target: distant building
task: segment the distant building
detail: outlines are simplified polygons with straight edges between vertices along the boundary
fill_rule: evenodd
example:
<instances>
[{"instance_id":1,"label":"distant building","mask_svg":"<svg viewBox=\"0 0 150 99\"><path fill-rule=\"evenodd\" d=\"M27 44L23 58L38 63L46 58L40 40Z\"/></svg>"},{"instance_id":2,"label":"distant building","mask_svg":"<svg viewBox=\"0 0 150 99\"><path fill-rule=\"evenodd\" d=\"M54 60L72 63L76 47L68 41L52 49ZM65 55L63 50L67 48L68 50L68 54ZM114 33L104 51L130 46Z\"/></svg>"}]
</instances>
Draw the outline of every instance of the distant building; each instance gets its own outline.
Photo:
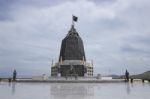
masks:
<instances>
[{"instance_id":1,"label":"distant building","mask_svg":"<svg viewBox=\"0 0 150 99\"><path fill-rule=\"evenodd\" d=\"M74 27L74 25L72 25L71 28L66 36L62 41L60 53L59 60L57 63L53 64L53 61L52 63L51 72L51 76L67 76L65 77L70 76L93 76L93 64L92 60L91 63L86 62L86 60L84 48L83 42L81 38L78 33Z\"/></svg>"}]
</instances>

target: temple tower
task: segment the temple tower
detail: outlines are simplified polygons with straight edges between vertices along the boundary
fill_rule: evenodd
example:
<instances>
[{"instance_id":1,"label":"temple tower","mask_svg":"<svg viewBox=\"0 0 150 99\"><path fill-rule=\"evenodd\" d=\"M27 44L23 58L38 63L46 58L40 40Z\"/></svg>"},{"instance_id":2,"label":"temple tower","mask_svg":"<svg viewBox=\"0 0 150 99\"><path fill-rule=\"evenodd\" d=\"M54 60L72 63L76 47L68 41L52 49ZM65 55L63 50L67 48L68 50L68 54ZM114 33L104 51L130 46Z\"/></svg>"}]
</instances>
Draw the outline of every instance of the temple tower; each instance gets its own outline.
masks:
<instances>
[{"instance_id":1,"label":"temple tower","mask_svg":"<svg viewBox=\"0 0 150 99\"><path fill-rule=\"evenodd\" d=\"M72 23L71 28L64 39L62 40L60 52L59 59L59 61L53 65L52 64L51 71L51 76L93 76L93 63L91 64L87 62L86 61L85 53L84 48L83 42L80 36L79 35L79 34L74 27L74 23L73 25Z\"/></svg>"},{"instance_id":2,"label":"temple tower","mask_svg":"<svg viewBox=\"0 0 150 99\"><path fill-rule=\"evenodd\" d=\"M59 61L63 60L61 61L68 60L82 60L84 58L85 61L86 59L84 49L83 42L81 38L77 32L76 31L76 30L73 25L72 25L70 30L67 35L62 41L60 53L59 60Z\"/></svg>"}]
</instances>

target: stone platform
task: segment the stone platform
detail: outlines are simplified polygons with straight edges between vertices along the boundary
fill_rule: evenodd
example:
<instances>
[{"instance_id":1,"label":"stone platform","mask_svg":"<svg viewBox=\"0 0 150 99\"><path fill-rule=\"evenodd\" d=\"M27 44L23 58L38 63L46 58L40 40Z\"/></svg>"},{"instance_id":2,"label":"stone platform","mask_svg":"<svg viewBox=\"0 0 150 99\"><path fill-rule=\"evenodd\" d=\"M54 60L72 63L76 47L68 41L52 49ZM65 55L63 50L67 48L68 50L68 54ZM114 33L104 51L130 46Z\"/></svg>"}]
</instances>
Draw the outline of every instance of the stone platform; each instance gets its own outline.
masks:
<instances>
[{"instance_id":1,"label":"stone platform","mask_svg":"<svg viewBox=\"0 0 150 99\"><path fill-rule=\"evenodd\" d=\"M88 79L84 80L75 80L71 79L67 80L39 80L25 79L27 80L23 79L19 79L21 80L16 80L16 82L25 82L26 83L30 82L39 83L41 82L44 83L42 82L47 83L116 83L125 82L125 80L123 79L118 79L104 80L86 80Z\"/></svg>"}]
</instances>

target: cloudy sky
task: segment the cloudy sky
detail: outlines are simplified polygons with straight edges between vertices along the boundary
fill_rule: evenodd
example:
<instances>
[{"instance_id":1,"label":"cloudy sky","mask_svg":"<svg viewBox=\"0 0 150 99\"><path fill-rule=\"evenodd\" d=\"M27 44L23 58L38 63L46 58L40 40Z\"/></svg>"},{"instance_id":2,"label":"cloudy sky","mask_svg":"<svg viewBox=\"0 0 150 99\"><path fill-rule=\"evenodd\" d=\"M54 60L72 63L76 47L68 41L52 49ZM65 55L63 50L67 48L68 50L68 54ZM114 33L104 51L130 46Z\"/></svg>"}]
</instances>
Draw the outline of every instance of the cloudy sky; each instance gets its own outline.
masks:
<instances>
[{"instance_id":1,"label":"cloudy sky","mask_svg":"<svg viewBox=\"0 0 150 99\"><path fill-rule=\"evenodd\" d=\"M16 69L19 76L39 75L44 74L50 75L51 61L53 60L57 63L60 49L61 40L65 37L69 30L71 26L72 14L77 15L79 19L75 26L75 27L84 41L85 50L87 59L90 62L93 58L94 64L94 74L100 73L103 74L123 74L127 68L131 74L140 73L145 71L150 70L150 15L149 11L150 7L150 0L0 0L0 76L11 76L14 69Z\"/></svg>"}]
</instances>

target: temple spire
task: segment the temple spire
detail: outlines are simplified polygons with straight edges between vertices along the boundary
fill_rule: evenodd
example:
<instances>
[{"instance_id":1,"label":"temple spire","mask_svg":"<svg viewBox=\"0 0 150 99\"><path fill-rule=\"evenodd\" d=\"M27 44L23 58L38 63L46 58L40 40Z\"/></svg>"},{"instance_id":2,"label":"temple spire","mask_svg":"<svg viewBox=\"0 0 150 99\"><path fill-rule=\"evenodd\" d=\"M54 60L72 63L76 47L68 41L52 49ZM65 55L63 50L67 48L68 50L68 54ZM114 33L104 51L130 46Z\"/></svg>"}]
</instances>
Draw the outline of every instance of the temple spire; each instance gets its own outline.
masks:
<instances>
[{"instance_id":1,"label":"temple spire","mask_svg":"<svg viewBox=\"0 0 150 99\"><path fill-rule=\"evenodd\" d=\"M74 29L74 25L71 25L71 27L67 35L69 36L70 35L77 34L78 35L78 33L77 33L75 27Z\"/></svg>"},{"instance_id":2,"label":"temple spire","mask_svg":"<svg viewBox=\"0 0 150 99\"><path fill-rule=\"evenodd\" d=\"M68 33L67 35L74 34L72 33L77 33L75 28L74 27L74 22L77 22L78 19L79 18L73 15L72 16L72 23L71 28Z\"/></svg>"}]
</instances>

